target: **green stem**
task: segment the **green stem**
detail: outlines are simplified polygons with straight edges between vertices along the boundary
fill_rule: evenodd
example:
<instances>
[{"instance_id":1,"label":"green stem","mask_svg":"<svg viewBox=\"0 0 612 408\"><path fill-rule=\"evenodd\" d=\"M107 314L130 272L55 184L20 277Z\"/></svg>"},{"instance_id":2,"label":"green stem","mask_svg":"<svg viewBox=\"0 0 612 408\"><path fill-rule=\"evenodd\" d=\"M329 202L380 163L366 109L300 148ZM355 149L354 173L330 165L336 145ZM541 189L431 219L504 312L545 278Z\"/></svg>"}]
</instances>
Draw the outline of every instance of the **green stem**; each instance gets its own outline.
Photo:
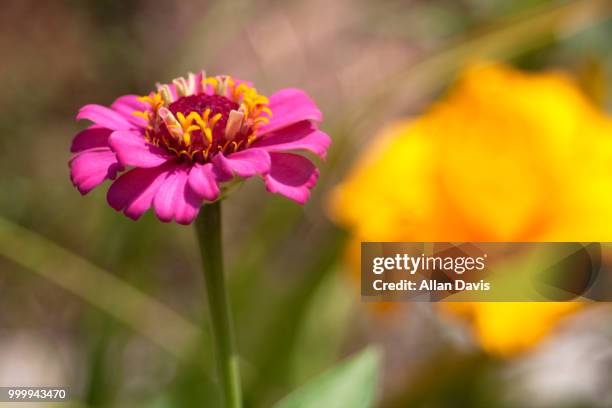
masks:
<instances>
[{"instance_id":1,"label":"green stem","mask_svg":"<svg viewBox=\"0 0 612 408\"><path fill-rule=\"evenodd\" d=\"M235 350L233 329L227 291L223 269L223 261L221 229L221 205L218 201L203 206L195 223L200 249L205 283L212 324L212 329L216 350L216 357L220 381L223 391L226 407L233 408L238 408L242 407L241 391L238 356Z\"/></svg>"}]
</instances>

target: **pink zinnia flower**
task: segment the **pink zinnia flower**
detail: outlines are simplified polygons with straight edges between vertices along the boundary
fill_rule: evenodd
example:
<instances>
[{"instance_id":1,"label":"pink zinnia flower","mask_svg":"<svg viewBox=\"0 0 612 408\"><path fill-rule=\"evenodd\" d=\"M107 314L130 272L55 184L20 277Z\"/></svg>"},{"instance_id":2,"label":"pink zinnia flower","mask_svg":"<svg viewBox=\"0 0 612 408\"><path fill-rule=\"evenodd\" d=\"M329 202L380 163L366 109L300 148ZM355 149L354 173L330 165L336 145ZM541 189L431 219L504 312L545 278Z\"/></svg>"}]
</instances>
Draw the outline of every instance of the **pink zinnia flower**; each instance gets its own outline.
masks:
<instances>
[{"instance_id":1,"label":"pink zinnia flower","mask_svg":"<svg viewBox=\"0 0 612 408\"><path fill-rule=\"evenodd\" d=\"M71 149L74 155L70 161L71 180L83 195L107 179L115 180L109 189L107 199L110 206L136 220L152 206L159 220L188 224L193 221L203 203L218 200L226 183L259 175L263 178L268 191L281 194L301 204L306 202L318 177L318 170L312 162L301 155L287 152L294 150L310 151L323 159L331 140L317 125L323 118L315 103L302 91L297 89L283 89L267 98L257 92L250 83L226 76L208 77L202 73L176 79L170 84L157 84L157 90L144 97L129 95L118 98L109 108L99 105L86 105L80 109L76 119L89 119L93 124L75 136Z\"/></svg>"}]
</instances>

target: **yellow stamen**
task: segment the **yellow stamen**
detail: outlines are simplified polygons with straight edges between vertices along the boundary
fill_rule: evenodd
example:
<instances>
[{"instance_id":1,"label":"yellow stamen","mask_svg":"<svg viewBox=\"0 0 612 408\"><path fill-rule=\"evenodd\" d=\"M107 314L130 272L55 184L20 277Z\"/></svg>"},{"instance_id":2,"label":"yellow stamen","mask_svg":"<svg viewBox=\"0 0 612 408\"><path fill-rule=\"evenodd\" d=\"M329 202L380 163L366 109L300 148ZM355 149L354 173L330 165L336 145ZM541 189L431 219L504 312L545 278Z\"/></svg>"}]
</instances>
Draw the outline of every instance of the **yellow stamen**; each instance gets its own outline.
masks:
<instances>
[{"instance_id":1,"label":"yellow stamen","mask_svg":"<svg viewBox=\"0 0 612 408\"><path fill-rule=\"evenodd\" d=\"M207 127L205 128L204 129L204 133L205 137L209 144L212 143L212 132L211 128Z\"/></svg>"},{"instance_id":2,"label":"yellow stamen","mask_svg":"<svg viewBox=\"0 0 612 408\"><path fill-rule=\"evenodd\" d=\"M221 113L218 113L212 117L209 122L209 127L212 129L220 119L221 119L222 115Z\"/></svg>"},{"instance_id":3,"label":"yellow stamen","mask_svg":"<svg viewBox=\"0 0 612 408\"><path fill-rule=\"evenodd\" d=\"M211 112L211 109L207 108L203 113L202 117L205 122L208 122L208 118Z\"/></svg>"},{"instance_id":4,"label":"yellow stamen","mask_svg":"<svg viewBox=\"0 0 612 408\"><path fill-rule=\"evenodd\" d=\"M207 78L202 80L203 86L210 85L213 87L215 93L217 93L219 85L219 82L217 78L215 77L209 77Z\"/></svg>"},{"instance_id":5,"label":"yellow stamen","mask_svg":"<svg viewBox=\"0 0 612 408\"><path fill-rule=\"evenodd\" d=\"M250 135L247 139L247 147L251 145L257 138L258 137L254 134Z\"/></svg>"}]
</instances>

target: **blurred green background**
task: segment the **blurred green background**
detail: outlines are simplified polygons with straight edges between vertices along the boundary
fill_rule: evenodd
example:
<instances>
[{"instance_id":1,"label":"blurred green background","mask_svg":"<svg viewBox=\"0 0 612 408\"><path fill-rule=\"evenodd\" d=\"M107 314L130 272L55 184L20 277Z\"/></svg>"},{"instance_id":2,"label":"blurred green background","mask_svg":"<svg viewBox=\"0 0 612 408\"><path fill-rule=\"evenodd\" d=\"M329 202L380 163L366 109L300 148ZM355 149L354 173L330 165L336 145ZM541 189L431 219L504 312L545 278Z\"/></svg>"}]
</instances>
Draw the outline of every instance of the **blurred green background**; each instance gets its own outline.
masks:
<instances>
[{"instance_id":1,"label":"blurred green background","mask_svg":"<svg viewBox=\"0 0 612 408\"><path fill-rule=\"evenodd\" d=\"M573 330L536 356L504 362L482 354L461 326L443 321L428 304L409 305L389 316L378 315L359 299L356 284L343 269L345 235L325 215L327 195L385 122L419 113L442 92L460 68L476 58L506 60L523 69L561 68L577 77L585 92L604 108L612 108L612 4L608 1L477 0L197 1L3 1L0 17L0 79L0 348L0 385L67 385L73 390L74 406L214 407L219 397L211 380L214 374L196 243L192 228L158 222L151 213L134 223L107 206L103 187L82 198L69 181L68 166L70 139L86 125L73 119L80 106L89 103L109 104L122 93L146 94L155 84L205 67L208 73L225 73L252 80L265 95L287 86L304 88L318 103L325 115L322 127L334 140L311 200L303 207L263 191L261 180L247 181L224 205L226 263L242 364L246 407L265 407L366 344L378 344L384 352L377 404L384 407L509 406L611 406L612 323L608 313L587 313Z\"/></svg>"}]
</instances>

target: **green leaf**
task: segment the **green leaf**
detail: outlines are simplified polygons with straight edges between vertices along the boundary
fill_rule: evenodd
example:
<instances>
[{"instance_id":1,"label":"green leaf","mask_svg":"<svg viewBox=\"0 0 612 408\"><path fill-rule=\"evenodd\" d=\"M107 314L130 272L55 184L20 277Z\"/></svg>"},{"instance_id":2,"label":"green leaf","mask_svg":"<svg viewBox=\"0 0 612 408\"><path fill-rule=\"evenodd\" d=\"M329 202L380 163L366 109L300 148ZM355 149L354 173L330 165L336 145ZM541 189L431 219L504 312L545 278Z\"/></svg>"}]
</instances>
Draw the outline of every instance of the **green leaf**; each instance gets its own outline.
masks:
<instances>
[{"instance_id":1,"label":"green leaf","mask_svg":"<svg viewBox=\"0 0 612 408\"><path fill-rule=\"evenodd\" d=\"M378 376L380 353L376 348L370 347L365 350L325 372L289 395L276 404L274 408L302 408L337 407L365 408L373 405Z\"/></svg>"}]
</instances>

